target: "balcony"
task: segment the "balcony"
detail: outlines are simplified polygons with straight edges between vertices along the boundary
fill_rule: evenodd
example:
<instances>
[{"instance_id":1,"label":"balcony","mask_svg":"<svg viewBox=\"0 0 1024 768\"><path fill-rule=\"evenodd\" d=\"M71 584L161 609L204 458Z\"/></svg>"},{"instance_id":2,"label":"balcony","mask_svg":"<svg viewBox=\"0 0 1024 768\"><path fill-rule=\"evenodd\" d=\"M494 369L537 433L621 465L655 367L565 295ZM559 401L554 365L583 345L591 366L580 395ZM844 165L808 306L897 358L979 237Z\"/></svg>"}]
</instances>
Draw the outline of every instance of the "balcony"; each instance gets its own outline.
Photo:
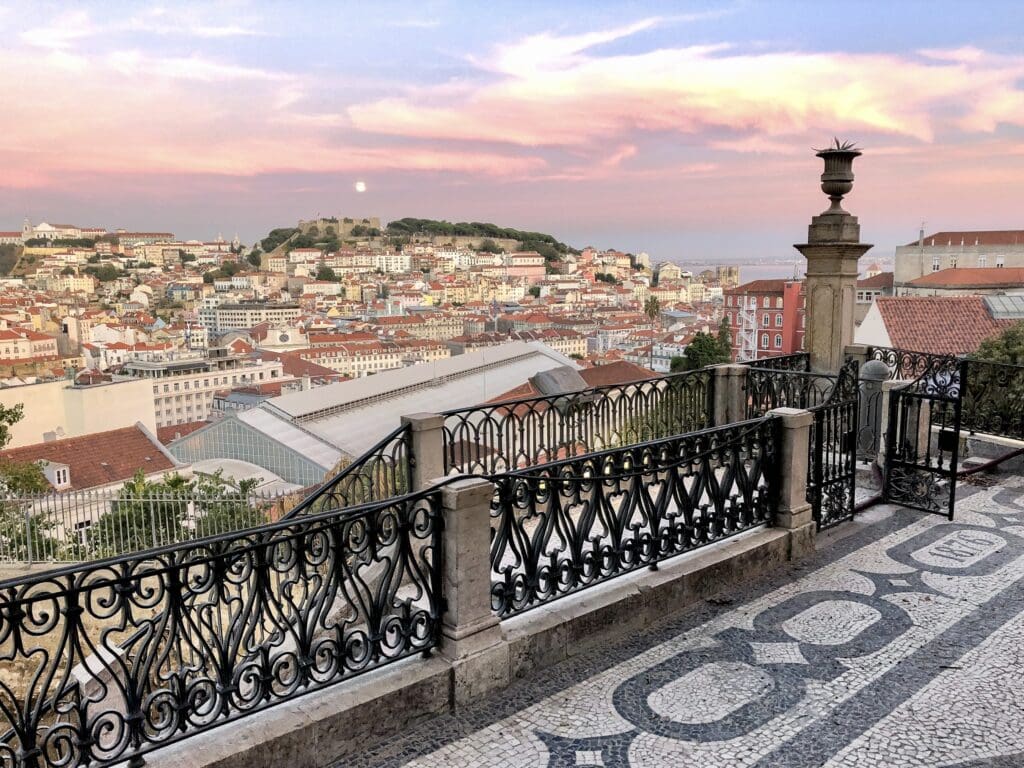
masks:
<instances>
[{"instance_id":1,"label":"balcony","mask_svg":"<svg viewBox=\"0 0 1024 768\"><path fill-rule=\"evenodd\" d=\"M231 753L254 764L324 765L351 757L419 717L465 707L603 639L628 639L705 597L729 602L743 580L784 585L777 568L791 558L813 557L815 536L828 543L830 529L858 525L858 460L883 466L885 500L953 518L961 429L1024 437L1017 392L1023 370L892 350L855 348L838 374L811 373L802 354L612 386L414 416L279 521L0 582L1 758L9 766L228 763ZM871 574L838 598L836 582L816 577L809 582L824 598L779 597L752 629L739 622L727 637L751 637L726 654L707 636L694 648L676 647L674 666L646 666L661 684L714 672L693 656L698 646L730 669L749 668L749 684L773 680L785 693L770 717L786 717L811 686L842 679L844 666L910 631L909 614L889 601L864 598ZM972 506L968 525L939 524L939 517L891 518L913 533L886 558L948 576L942 553L981 569L1007 568L1018 541L1009 518L985 527ZM643 678L623 673L611 695L626 731L704 744L700 723L732 722L717 741L753 731L762 715L682 717L669 703L619 707L618 701L661 701ZM570 748L555 722L536 730L550 757ZM596 728L571 749L609 759L603 730ZM886 570L889 591L942 588ZM813 625L850 653L820 650L831 641L808 639Z\"/></svg>"}]
</instances>

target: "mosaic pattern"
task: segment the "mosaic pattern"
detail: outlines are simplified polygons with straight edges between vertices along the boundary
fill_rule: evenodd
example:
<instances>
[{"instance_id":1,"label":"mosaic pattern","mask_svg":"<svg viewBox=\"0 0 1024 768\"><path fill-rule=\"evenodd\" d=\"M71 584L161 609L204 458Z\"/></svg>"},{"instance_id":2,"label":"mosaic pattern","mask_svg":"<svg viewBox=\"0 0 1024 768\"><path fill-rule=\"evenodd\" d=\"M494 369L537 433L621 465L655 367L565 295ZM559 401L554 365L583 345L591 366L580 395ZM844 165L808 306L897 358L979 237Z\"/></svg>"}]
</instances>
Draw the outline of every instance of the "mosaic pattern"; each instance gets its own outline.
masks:
<instances>
[{"instance_id":1,"label":"mosaic pattern","mask_svg":"<svg viewBox=\"0 0 1024 768\"><path fill-rule=\"evenodd\" d=\"M1024 501L1024 482L1016 478L996 487L960 492L955 523L904 510L871 525L858 524L811 560L782 574L772 586L753 586L735 593L728 607L703 606L644 636L612 644L560 665L477 706L436 720L344 766L411 766L696 766L965 767L1024 765Z\"/></svg>"}]
</instances>

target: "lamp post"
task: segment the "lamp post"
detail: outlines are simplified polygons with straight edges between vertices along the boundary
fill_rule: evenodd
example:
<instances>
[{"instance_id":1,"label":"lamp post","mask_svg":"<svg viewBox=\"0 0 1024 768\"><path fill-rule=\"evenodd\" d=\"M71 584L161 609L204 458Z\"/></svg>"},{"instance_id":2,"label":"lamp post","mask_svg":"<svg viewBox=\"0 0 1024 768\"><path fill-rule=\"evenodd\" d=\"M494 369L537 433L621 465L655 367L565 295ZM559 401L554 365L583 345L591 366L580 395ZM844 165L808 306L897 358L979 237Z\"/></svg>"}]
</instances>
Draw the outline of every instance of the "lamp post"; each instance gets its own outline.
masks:
<instances>
[{"instance_id":1,"label":"lamp post","mask_svg":"<svg viewBox=\"0 0 1024 768\"><path fill-rule=\"evenodd\" d=\"M837 372L843 361L845 347L853 342L855 297L859 258L873 246L860 242L860 230L857 218L844 210L841 204L844 197L852 190L854 178L852 163L863 153L850 143L840 143L837 138L834 145L815 152L824 162L824 171L821 175L821 188L831 201L830 208L812 218L806 243L793 246L807 259L805 348L809 351L812 370L824 372Z\"/></svg>"}]
</instances>

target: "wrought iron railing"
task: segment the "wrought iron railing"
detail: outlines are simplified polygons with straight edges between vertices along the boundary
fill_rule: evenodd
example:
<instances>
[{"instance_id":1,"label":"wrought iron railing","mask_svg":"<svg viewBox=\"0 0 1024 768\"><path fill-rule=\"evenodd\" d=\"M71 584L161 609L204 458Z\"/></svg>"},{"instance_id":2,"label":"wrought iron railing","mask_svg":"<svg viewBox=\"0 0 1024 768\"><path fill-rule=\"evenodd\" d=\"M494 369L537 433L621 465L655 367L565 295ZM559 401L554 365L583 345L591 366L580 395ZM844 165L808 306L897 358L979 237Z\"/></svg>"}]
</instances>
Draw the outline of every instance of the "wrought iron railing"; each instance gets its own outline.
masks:
<instances>
[{"instance_id":1,"label":"wrought iron railing","mask_svg":"<svg viewBox=\"0 0 1024 768\"><path fill-rule=\"evenodd\" d=\"M358 504L381 501L408 493L411 488L411 467L414 460L411 449L411 433L408 425L403 425L390 433L356 460L343 468L332 478L318 488L288 513L287 518L341 509Z\"/></svg>"},{"instance_id":2,"label":"wrought iron railing","mask_svg":"<svg viewBox=\"0 0 1024 768\"><path fill-rule=\"evenodd\" d=\"M703 429L713 424L713 370L701 369L626 384L594 388L562 395L510 400L444 412L444 462L446 472L491 473L507 471L619 446L628 445Z\"/></svg>"},{"instance_id":3,"label":"wrought iron railing","mask_svg":"<svg viewBox=\"0 0 1024 768\"><path fill-rule=\"evenodd\" d=\"M792 370L781 370L751 367L746 371L743 387L746 418L756 418L775 408L786 407L805 409L825 403L830 397L836 382L836 375Z\"/></svg>"},{"instance_id":4,"label":"wrought iron railing","mask_svg":"<svg viewBox=\"0 0 1024 768\"><path fill-rule=\"evenodd\" d=\"M810 371L810 355L806 352L801 352L784 355L780 355L747 361L742 361L741 364L756 368L767 368L775 370L804 371Z\"/></svg>"},{"instance_id":5,"label":"wrought iron railing","mask_svg":"<svg viewBox=\"0 0 1024 768\"><path fill-rule=\"evenodd\" d=\"M441 624L440 493L434 491L187 543L0 584L0 765L12 768L52 766L105 766L137 758L152 750L435 646Z\"/></svg>"},{"instance_id":6,"label":"wrought iron railing","mask_svg":"<svg viewBox=\"0 0 1024 768\"><path fill-rule=\"evenodd\" d=\"M1024 440L1024 366L1004 364L970 358L965 364L966 372L961 388L962 405L961 426L973 433L982 433Z\"/></svg>"},{"instance_id":7,"label":"wrought iron railing","mask_svg":"<svg viewBox=\"0 0 1024 768\"><path fill-rule=\"evenodd\" d=\"M890 370L889 380L913 380L935 378L940 380L947 379L957 370L959 359L956 355L944 355L885 347L868 347L868 359L883 361Z\"/></svg>"},{"instance_id":8,"label":"wrought iron railing","mask_svg":"<svg viewBox=\"0 0 1024 768\"><path fill-rule=\"evenodd\" d=\"M858 411L859 401L857 362L850 360L843 365L826 400L809 408L814 417L808 447L808 472L806 498L812 509L812 515L819 529L830 527L853 517L855 504Z\"/></svg>"},{"instance_id":9,"label":"wrought iron railing","mask_svg":"<svg viewBox=\"0 0 1024 768\"><path fill-rule=\"evenodd\" d=\"M498 477L492 512L492 607L501 616L510 616L614 577L658 562L768 522L777 500L776 456L777 420L761 419L560 461Z\"/></svg>"}]
</instances>

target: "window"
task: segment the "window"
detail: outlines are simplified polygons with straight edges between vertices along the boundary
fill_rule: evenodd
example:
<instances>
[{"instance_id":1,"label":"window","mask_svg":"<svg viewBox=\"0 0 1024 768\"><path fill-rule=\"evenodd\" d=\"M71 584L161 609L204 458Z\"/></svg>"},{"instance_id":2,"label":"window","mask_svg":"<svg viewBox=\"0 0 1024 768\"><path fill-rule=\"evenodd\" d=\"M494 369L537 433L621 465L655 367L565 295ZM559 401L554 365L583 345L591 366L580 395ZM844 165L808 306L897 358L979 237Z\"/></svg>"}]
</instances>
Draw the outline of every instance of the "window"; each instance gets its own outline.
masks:
<instances>
[{"instance_id":1,"label":"window","mask_svg":"<svg viewBox=\"0 0 1024 768\"><path fill-rule=\"evenodd\" d=\"M725 313L725 316L724 316L726 324L731 325L732 323L732 317L731 313Z\"/></svg>"},{"instance_id":2,"label":"window","mask_svg":"<svg viewBox=\"0 0 1024 768\"><path fill-rule=\"evenodd\" d=\"M783 314L778 312L775 316L775 327L779 328L783 327Z\"/></svg>"},{"instance_id":3,"label":"window","mask_svg":"<svg viewBox=\"0 0 1024 768\"><path fill-rule=\"evenodd\" d=\"M767 295L763 297L762 306L767 309L770 305L770 299Z\"/></svg>"},{"instance_id":4,"label":"window","mask_svg":"<svg viewBox=\"0 0 1024 768\"><path fill-rule=\"evenodd\" d=\"M954 255L950 257L950 262L951 268L957 268L957 256Z\"/></svg>"},{"instance_id":5,"label":"window","mask_svg":"<svg viewBox=\"0 0 1024 768\"><path fill-rule=\"evenodd\" d=\"M774 345L776 349L781 349L782 345L782 334L776 334L774 338Z\"/></svg>"},{"instance_id":6,"label":"window","mask_svg":"<svg viewBox=\"0 0 1024 768\"><path fill-rule=\"evenodd\" d=\"M1005 260L1003 256L996 256L996 268L1003 268L1005 265Z\"/></svg>"},{"instance_id":7,"label":"window","mask_svg":"<svg viewBox=\"0 0 1024 768\"><path fill-rule=\"evenodd\" d=\"M770 316L768 313L764 313L762 317L762 326L767 328L770 324Z\"/></svg>"},{"instance_id":8,"label":"window","mask_svg":"<svg viewBox=\"0 0 1024 768\"><path fill-rule=\"evenodd\" d=\"M776 302L776 308L781 309L783 308L783 297L779 296L781 297L777 297Z\"/></svg>"},{"instance_id":9,"label":"window","mask_svg":"<svg viewBox=\"0 0 1024 768\"><path fill-rule=\"evenodd\" d=\"M932 271L935 272L940 270L940 256L932 256Z\"/></svg>"},{"instance_id":10,"label":"window","mask_svg":"<svg viewBox=\"0 0 1024 768\"><path fill-rule=\"evenodd\" d=\"M987 267L987 255L979 255L977 259L977 267L982 268Z\"/></svg>"},{"instance_id":11,"label":"window","mask_svg":"<svg viewBox=\"0 0 1024 768\"><path fill-rule=\"evenodd\" d=\"M769 345L769 334L762 334L761 341L761 347L767 349Z\"/></svg>"}]
</instances>

